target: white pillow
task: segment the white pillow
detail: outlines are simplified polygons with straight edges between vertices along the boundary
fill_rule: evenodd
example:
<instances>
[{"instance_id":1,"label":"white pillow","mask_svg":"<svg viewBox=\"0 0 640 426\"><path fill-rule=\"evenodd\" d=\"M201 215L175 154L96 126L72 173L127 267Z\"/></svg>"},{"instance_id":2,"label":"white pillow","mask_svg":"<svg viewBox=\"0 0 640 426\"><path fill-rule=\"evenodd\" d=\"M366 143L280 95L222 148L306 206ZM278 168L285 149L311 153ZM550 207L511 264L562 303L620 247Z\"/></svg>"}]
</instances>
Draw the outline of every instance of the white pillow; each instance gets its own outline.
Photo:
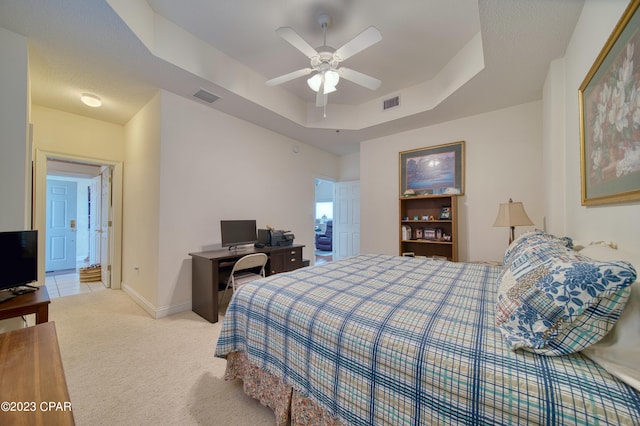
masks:
<instances>
[{"instance_id":1,"label":"white pillow","mask_svg":"<svg viewBox=\"0 0 640 426\"><path fill-rule=\"evenodd\" d=\"M640 348L640 279L631 285L631 294L619 319L611 331L600 341L586 348L581 352L599 364L612 374L631 386L640 391ZM602 261L619 260L625 260L631 263L639 274L640 272L640 256L613 249L609 245L600 243L589 245L583 248L580 253L593 259Z\"/></svg>"}]
</instances>

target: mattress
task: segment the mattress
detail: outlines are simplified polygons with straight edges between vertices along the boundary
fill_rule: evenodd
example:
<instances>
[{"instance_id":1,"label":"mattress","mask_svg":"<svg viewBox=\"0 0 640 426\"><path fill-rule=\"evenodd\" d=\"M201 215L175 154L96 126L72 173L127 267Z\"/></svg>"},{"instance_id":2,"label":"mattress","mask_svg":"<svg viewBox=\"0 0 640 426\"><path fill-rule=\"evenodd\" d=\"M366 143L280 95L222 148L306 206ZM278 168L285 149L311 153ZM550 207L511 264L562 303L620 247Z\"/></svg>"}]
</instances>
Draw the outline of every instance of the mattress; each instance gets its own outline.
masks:
<instances>
[{"instance_id":1,"label":"mattress","mask_svg":"<svg viewBox=\"0 0 640 426\"><path fill-rule=\"evenodd\" d=\"M640 424L640 393L618 380L598 365L580 353L556 357L511 350L495 325L496 279L502 269L498 266L383 255L365 254L334 262L276 275L244 285L234 295L225 315L215 354L221 358L232 352L244 352L252 364L272 374L315 403L327 413L345 424L369 425L468 424Z\"/></svg>"}]
</instances>

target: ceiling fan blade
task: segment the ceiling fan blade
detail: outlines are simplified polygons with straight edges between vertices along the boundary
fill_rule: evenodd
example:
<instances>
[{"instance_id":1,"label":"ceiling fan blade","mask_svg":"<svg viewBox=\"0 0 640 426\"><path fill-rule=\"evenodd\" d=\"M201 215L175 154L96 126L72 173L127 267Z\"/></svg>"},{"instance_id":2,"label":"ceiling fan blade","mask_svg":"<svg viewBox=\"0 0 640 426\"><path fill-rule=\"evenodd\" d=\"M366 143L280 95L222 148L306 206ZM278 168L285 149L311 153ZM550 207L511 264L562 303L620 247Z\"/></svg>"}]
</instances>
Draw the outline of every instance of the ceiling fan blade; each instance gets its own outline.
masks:
<instances>
[{"instance_id":1,"label":"ceiling fan blade","mask_svg":"<svg viewBox=\"0 0 640 426\"><path fill-rule=\"evenodd\" d=\"M341 77L371 90L375 90L379 88L381 84L381 81L375 78L357 71L348 68L342 67L338 69L338 71Z\"/></svg>"},{"instance_id":2,"label":"ceiling fan blade","mask_svg":"<svg viewBox=\"0 0 640 426\"><path fill-rule=\"evenodd\" d=\"M373 26L370 26L344 45L335 51L334 56L338 58L339 61L343 61L378 42L383 38L379 30Z\"/></svg>"},{"instance_id":3,"label":"ceiling fan blade","mask_svg":"<svg viewBox=\"0 0 640 426\"><path fill-rule=\"evenodd\" d=\"M309 58L313 57L318 56L318 52L310 45L294 30L290 27L281 27L276 30L276 33L304 54Z\"/></svg>"},{"instance_id":4,"label":"ceiling fan blade","mask_svg":"<svg viewBox=\"0 0 640 426\"><path fill-rule=\"evenodd\" d=\"M301 69L272 79L267 81L265 85L271 86L275 86L297 78L307 75L314 70L310 68L304 68L306 69Z\"/></svg>"}]
</instances>

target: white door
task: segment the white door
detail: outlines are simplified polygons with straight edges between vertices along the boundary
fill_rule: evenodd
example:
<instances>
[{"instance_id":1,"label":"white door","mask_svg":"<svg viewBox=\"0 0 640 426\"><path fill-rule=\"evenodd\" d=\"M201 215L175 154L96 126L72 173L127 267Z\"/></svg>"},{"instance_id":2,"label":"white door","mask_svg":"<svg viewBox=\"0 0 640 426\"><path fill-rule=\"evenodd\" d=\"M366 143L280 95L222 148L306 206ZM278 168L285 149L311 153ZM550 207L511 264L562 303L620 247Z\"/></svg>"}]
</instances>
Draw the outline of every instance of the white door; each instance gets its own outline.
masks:
<instances>
[{"instance_id":1,"label":"white door","mask_svg":"<svg viewBox=\"0 0 640 426\"><path fill-rule=\"evenodd\" d=\"M333 260L337 260L346 257L359 254L360 250L360 186L359 181L353 181L349 182L339 182L335 184L334 191L333 247Z\"/></svg>"},{"instance_id":2,"label":"white door","mask_svg":"<svg viewBox=\"0 0 640 426\"><path fill-rule=\"evenodd\" d=\"M45 250L46 254L45 267L47 272L76 268L76 237L77 183L72 181L64 181L52 179L47 179L46 212L46 241Z\"/></svg>"},{"instance_id":3,"label":"white door","mask_svg":"<svg viewBox=\"0 0 640 426\"><path fill-rule=\"evenodd\" d=\"M89 213L90 217L89 228L89 248L90 264L92 265L100 263L101 259L100 255L101 251L101 222L100 218L101 208L101 176L99 175L93 178L90 185L90 198L89 202L90 204Z\"/></svg>"},{"instance_id":4,"label":"white door","mask_svg":"<svg viewBox=\"0 0 640 426\"><path fill-rule=\"evenodd\" d=\"M111 228L112 222L111 211L111 178L112 168L104 166L101 171L101 194L100 223L100 259L102 279L103 284L107 287L111 287L111 273L110 269L111 263L110 261L111 257L112 237Z\"/></svg>"}]
</instances>

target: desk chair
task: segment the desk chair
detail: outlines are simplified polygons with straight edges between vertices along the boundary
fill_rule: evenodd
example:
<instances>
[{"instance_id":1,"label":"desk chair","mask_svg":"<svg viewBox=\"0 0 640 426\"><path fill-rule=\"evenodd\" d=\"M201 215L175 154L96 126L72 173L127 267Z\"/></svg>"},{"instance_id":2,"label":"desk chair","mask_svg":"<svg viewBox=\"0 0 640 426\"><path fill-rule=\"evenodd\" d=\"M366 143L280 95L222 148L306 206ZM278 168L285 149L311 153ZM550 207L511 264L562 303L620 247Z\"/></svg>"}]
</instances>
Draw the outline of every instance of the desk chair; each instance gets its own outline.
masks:
<instances>
[{"instance_id":1,"label":"desk chair","mask_svg":"<svg viewBox=\"0 0 640 426\"><path fill-rule=\"evenodd\" d=\"M222 299L223 302L230 284L234 293L238 287L254 280L265 277L265 267L268 257L265 253L256 253L244 256L235 263L230 274ZM249 269L252 269L261 267L259 274L249 271Z\"/></svg>"}]
</instances>

